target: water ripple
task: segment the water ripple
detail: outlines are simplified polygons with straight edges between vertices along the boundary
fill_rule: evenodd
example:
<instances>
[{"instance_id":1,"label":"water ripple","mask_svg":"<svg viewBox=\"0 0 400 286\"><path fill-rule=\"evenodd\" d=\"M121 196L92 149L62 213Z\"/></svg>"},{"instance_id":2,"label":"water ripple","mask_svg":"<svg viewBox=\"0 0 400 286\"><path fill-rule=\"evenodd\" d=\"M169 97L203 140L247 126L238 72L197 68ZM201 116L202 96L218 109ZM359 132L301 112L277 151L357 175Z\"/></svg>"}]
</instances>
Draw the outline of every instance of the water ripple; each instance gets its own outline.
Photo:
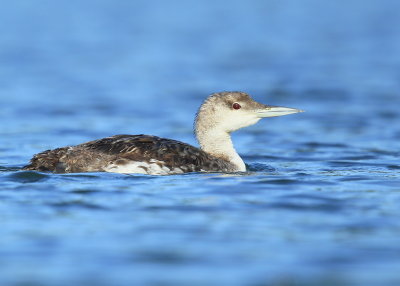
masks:
<instances>
[{"instance_id":1,"label":"water ripple","mask_svg":"<svg viewBox=\"0 0 400 286\"><path fill-rule=\"evenodd\" d=\"M86 201L80 200L71 200L67 201L64 201L48 203L46 204L57 209L63 209L61 210L80 208L92 210L108 210L108 208L100 205L99 204L91 203Z\"/></svg>"},{"instance_id":2,"label":"water ripple","mask_svg":"<svg viewBox=\"0 0 400 286\"><path fill-rule=\"evenodd\" d=\"M7 176L7 178L11 181L22 183L32 183L47 180L50 176L50 175L34 171L19 171Z\"/></svg>"}]
</instances>

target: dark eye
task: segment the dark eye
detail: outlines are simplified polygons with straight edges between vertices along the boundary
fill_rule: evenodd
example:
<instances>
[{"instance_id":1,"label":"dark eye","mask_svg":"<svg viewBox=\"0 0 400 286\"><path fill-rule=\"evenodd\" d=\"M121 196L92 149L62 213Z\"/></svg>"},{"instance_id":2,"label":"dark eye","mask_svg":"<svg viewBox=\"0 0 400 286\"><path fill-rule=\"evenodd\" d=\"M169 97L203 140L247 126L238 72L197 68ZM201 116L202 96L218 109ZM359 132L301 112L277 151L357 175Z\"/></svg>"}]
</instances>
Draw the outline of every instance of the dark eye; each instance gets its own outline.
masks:
<instances>
[{"instance_id":1,"label":"dark eye","mask_svg":"<svg viewBox=\"0 0 400 286\"><path fill-rule=\"evenodd\" d=\"M232 108L237 110L241 108L241 105L240 104L235 102L235 103L232 104Z\"/></svg>"}]
</instances>

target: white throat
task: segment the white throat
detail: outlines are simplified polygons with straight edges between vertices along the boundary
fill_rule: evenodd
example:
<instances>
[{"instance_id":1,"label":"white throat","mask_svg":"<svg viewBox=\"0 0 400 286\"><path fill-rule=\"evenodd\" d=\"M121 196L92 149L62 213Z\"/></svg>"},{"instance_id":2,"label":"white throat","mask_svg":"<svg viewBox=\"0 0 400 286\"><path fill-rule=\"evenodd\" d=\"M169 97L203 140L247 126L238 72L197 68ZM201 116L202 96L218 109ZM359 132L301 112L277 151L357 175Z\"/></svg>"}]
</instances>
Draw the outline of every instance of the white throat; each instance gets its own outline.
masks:
<instances>
[{"instance_id":1,"label":"white throat","mask_svg":"<svg viewBox=\"0 0 400 286\"><path fill-rule=\"evenodd\" d=\"M237 171L246 171L246 167L244 162L236 151L233 145L230 134L224 131L219 130L215 129L207 130L201 130L202 132L196 129L196 135L202 150L214 156L228 161L237 166Z\"/></svg>"}]
</instances>

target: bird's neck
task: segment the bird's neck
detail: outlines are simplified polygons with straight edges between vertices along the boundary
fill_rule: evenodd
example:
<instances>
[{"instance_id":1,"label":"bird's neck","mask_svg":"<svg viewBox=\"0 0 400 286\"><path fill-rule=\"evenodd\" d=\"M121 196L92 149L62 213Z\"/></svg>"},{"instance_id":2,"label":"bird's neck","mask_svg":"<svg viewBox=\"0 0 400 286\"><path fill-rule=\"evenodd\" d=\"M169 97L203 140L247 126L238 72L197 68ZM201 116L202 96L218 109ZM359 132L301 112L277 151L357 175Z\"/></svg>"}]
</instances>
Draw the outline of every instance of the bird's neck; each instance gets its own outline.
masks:
<instances>
[{"instance_id":1,"label":"bird's neck","mask_svg":"<svg viewBox=\"0 0 400 286\"><path fill-rule=\"evenodd\" d=\"M195 133L202 150L211 155L215 157L223 159L237 166L237 171L246 171L246 167L243 161L239 155L236 151L233 145L230 134L224 131L219 130L215 129L203 130L198 130L196 129Z\"/></svg>"}]
</instances>

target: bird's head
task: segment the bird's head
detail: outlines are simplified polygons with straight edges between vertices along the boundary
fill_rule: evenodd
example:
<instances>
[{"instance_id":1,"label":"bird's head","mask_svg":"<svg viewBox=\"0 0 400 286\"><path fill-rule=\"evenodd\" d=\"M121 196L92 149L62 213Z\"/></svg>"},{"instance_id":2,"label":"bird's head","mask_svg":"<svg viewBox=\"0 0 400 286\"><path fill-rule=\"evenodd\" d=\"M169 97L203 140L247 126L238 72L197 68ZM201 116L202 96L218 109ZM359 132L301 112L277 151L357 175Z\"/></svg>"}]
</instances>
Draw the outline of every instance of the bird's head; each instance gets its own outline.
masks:
<instances>
[{"instance_id":1,"label":"bird's head","mask_svg":"<svg viewBox=\"0 0 400 286\"><path fill-rule=\"evenodd\" d=\"M304 111L297 109L284 107L265 105L257 102L250 97L247 93L241 92L221 92L213 94L206 99L199 109L196 117L195 126L196 131L217 130L230 133L239 129L245 127L255 124L261 119L265 117L273 117L287 115Z\"/></svg>"}]
</instances>

